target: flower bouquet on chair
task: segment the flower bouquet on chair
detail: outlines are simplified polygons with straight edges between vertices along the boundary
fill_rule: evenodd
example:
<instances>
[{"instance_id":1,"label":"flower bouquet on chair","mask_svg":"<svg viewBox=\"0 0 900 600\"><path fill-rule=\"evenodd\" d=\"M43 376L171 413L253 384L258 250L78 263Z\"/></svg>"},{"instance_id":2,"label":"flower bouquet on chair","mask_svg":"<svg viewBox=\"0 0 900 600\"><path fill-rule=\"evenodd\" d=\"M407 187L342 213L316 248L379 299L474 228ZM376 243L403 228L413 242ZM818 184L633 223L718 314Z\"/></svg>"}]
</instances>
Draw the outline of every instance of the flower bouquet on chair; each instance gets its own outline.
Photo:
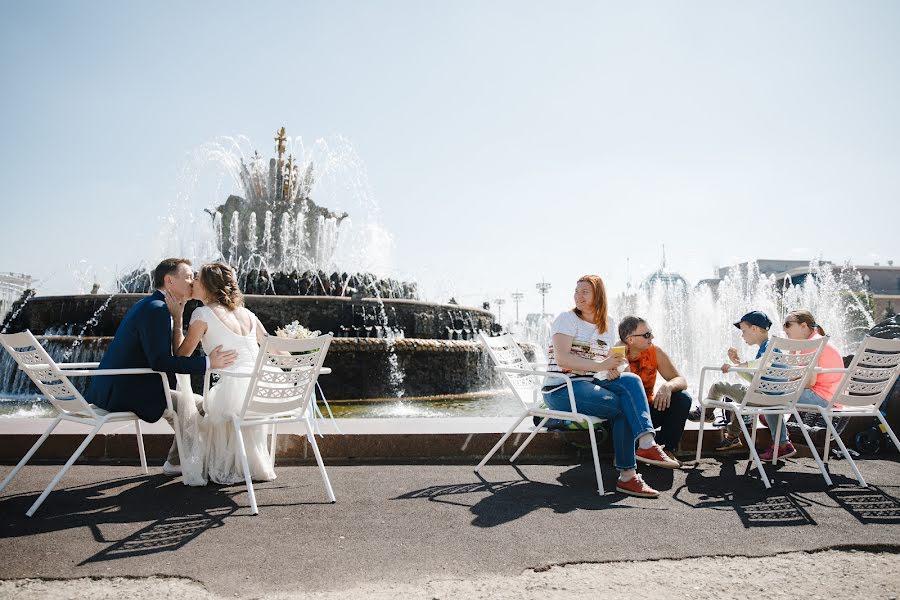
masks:
<instances>
[{"instance_id":1,"label":"flower bouquet on chair","mask_svg":"<svg viewBox=\"0 0 900 600\"><path fill-rule=\"evenodd\" d=\"M294 320L294 321L279 328L277 328L275 333L277 337L291 339L305 339L319 336L321 332L317 330L313 331L299 324L299 320Z\"/></svg>"}]
</instances>

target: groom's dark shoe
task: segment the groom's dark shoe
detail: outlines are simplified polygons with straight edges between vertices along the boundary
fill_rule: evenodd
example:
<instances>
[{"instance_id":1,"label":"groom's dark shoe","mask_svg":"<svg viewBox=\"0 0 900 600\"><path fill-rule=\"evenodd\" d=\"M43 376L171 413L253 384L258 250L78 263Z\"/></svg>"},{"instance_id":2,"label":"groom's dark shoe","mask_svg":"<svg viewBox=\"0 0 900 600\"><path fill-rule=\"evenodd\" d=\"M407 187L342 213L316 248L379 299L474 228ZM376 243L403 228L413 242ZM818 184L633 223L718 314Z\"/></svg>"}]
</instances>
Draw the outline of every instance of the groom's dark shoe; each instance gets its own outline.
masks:
<instances>
[{"instance_id":1,"label":"groom's dark shoe","mask_svg":"<svg viewBox=\"0 0 900 600\"><path fill-rule=\"evenodd\" d=\"M172 477L179 476L182 474L182 469L180 465L173 465L167 460L162 467L162 471L164 475Z\"/></svg>"}]
</instances>

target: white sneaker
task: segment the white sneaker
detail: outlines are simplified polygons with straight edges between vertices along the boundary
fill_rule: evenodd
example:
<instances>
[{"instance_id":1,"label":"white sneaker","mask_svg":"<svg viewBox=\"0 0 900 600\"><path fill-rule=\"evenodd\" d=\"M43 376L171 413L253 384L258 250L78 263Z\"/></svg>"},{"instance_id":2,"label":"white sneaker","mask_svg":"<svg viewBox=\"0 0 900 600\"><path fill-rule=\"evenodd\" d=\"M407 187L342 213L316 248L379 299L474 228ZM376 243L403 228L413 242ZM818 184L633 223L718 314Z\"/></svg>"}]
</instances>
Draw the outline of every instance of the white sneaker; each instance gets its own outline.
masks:
<instances>
[{"instance_id":1,"label":"white sneaker","mask_svg":"<svg viewBox=\"0 0 900 600\"><path fill-rule=\"evenodd\" d=\"M162 473L167 476L173 477L178 476L182 474L182 469L180 465L173 465L167 460L164 464L162 468Z\"/></svg>"}]
</instances>

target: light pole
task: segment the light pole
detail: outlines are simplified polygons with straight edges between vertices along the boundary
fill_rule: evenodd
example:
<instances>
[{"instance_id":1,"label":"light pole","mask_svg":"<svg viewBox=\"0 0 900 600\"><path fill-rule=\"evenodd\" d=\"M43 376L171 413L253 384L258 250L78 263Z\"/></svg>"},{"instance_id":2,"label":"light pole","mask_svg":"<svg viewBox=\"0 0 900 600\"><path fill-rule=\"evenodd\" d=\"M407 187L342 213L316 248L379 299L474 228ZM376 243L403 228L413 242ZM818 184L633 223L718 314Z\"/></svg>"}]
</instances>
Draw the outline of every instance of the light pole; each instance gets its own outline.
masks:
<instances>
[{"instance_id":1,"label":"light pole","mask_svg":"<svg viewBox=\"0 0 900 600\"><path fill-rule=\"evenodd\" d=\"M519 322L519 303L524 299L524 294L518 291L511 293L512 298L515 303L516 309L516 322Z\"/></svg>"},{"instance_id":2,"label":"light pole","mask_svg":"<svg viewBox=\"0 0 900 600\"><path fill-rule=\"evenodd\" d=\"M548 292L551 288L551 284L544 281L542 277L542 281L536 284L536 288L542 296L542 311L541 316L543 317L546 313L545 306L545 302L546 296Z\"/></svg>"},{"instance_id":3,"label":"light pole","mask_svg":"<svg viewBox=\"0 0 900 600\"><path fill-rule=\"evenodd\" d=\"M506 300L502 298L499 298L494 300L494 301L497 306L498 312L498 317L497 321L502 323L502 307L506 302Z\"/></svg>"}]
</instances>

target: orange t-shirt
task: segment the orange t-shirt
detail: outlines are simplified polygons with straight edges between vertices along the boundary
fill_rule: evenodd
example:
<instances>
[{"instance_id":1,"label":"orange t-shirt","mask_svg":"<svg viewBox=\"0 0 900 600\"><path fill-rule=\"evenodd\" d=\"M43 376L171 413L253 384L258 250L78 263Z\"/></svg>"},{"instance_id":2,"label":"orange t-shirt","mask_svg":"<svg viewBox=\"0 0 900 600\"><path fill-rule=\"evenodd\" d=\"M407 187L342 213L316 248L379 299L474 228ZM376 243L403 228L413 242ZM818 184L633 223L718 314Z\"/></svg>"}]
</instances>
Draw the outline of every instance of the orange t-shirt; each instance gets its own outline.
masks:
<instances>
[{"instance_id":1,"label":"orange t-shirt","mask_svg":"<svg viewBox=\"0 0 900 600\"><path fill-rule=\"evenodd\" d=\"M656 347L651 345L648 349L642 352L633 360L629 358L629 371L639 376L642 381L648 401L652 400L653 396L658 367Z\"/></svg>"}]
</instances>

